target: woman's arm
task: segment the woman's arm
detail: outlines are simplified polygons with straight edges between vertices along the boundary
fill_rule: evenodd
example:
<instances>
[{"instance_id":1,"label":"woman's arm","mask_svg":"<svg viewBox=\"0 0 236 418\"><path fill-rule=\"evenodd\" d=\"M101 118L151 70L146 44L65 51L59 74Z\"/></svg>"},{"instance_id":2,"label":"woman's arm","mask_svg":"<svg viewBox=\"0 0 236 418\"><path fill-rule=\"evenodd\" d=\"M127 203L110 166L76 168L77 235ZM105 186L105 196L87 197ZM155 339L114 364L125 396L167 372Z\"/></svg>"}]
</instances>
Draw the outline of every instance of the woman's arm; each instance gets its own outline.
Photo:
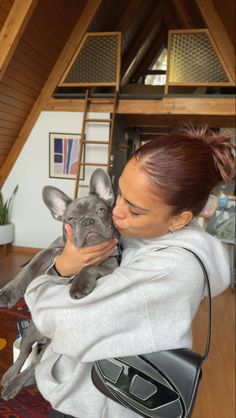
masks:
<instances>
[{"instance_id":1,"label":"woman's arm","mask_svg":"<svg viewBox=\"0 0 236 418\"><path fill-rule=\"evenodd\" d=\"M52 340L52 348L54 352L74 357L81 361L89 362L98 359L144 353L181 346L191 346L191 321L200 303L203 287L203 280L201 268L187 253L179 271L176 265L175 259L169 251L161 251L162 256L154 255L145 259L135 260L127 266L122 266L116 269L113 273L98 280L97 285L93 292L83 299L75 300L70 298L68 285L60 285L51 280L49 276L45 275L34 280L28 288L25 297L32 314L33 321L40 332ZM188 271L191 271L191 282L189 276ZM188 268L188 258L191 262Z\"/></svg>"}]
</instances>

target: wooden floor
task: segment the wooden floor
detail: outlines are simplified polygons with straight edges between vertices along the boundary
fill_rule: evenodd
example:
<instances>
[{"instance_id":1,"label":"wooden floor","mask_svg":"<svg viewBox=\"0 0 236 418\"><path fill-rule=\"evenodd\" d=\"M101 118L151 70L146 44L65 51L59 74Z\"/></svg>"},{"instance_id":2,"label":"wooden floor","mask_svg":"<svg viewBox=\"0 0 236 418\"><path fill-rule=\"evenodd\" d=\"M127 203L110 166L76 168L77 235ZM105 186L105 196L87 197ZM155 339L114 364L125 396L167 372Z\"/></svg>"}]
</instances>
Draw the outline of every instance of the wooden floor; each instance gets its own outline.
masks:
<instances>
[{"instance_id":1,"label":"wooden floor","mask_svg":"<svg viewBox=\"0 0 236 418\"><path fill-rule=\"evenodd\" d=\"M194 412L192 418L235 418L235 292L229 289L221 295L213 299L213 320L212 324L213 328L210 355L203 367L203 377L200 386ZM32 257L32 253L20 253L12 252L4 256L0 256L0 288L9 281L20 269L23 263ZM206 301L204 301L194 322L194 349L199 350L204 346L206 329L207 313L207 306Z\"/></svg>"}]
</instances>

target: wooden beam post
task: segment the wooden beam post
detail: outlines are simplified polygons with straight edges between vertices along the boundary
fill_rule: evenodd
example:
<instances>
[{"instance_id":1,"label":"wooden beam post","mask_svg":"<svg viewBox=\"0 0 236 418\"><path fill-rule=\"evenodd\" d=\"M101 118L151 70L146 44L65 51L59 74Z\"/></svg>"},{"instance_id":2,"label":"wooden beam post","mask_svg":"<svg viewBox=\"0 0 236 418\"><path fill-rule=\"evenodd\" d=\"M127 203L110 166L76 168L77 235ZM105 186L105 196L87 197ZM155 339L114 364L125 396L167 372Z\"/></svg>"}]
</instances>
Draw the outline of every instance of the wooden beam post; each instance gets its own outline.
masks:
<instances>
[{"instance_id":1,"label":"wooden beam post","mask_svg":"<svg viewBox=\"0 0 236 418\"><path fill-rule=\"evenodd\" d=\"M28 137L42 110L44 110L46 102L52 94L63 75L78 46L92 21L100 5L102 0L88 0L70 36L58 59L37 99L12 148L8 158L7 158L0 171L0 187L2 186L16 160Z\"/></svg>"},{"instance_id":2,"label":"wooden beam post","mask_svg":"<svg viewBox=\"0 0 236 418\"><path fill-rule=\"evenodd\" d=\"M10 60L18 44L26 26L37 4L38 0L15 0L8 15L6 20L0 33L0 52L1 50L0 59L0 80L1 80L7 67Z\"/></svg>"},{"instance_id":3,"label":"wooden beam post","mask_svg":"<svg viewBox=\"0 0 236 418\"><path fill-rule=\"evenodd\" d=\"M215 7L212 0L195 0L198 6L200 11L215 42L227 67L233 81L235 82L235 51L232 43L219 16Z\"/></svg>"},{"instance_id":4,"label":"wooden beam post","mask_svg":"<svg viewBox=\"0 0 236 418\"><path fill-rule=\"evenodd\" d=\"M152 12L152 14L149 18L139 34L130 48L124 61L122 65L122 70L121 85L124 86L131 79L132 75L136 70L139 64L147 52L150 46L155 38L161 27L162 14L163 4L163 0L159 0L156 5Z\"/></svg>"}]
</instances>

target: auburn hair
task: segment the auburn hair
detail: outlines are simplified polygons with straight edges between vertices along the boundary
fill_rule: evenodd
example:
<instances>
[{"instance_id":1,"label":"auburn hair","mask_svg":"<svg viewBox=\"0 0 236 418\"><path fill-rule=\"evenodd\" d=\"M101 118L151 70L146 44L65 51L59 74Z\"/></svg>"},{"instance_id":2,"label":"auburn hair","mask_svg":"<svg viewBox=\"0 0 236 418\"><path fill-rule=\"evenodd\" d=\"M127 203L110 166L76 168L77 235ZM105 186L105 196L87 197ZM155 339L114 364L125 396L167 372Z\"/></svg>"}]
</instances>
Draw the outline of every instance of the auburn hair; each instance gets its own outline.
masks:
<instances>
[{"instance_id":1,"label":"auburn hair","mask_svg":"<svg viewBox=\"0 0 236 418\"><path fill-rule=\"evenodd\" d=\"M193 216L198 215L204 207L213 188L218 185L230 182L235 177L235 147L231 142L230 134L226 131L222 133L216 133L201 127L199 130L189 129L176 132L161 136L146 143L135 151L133 156L139 163L141 168L149 178L152 191L162 196L168 206L172 207L172 215L176 215L188 210L192 212Z\"/></svg>"}]
</instances>

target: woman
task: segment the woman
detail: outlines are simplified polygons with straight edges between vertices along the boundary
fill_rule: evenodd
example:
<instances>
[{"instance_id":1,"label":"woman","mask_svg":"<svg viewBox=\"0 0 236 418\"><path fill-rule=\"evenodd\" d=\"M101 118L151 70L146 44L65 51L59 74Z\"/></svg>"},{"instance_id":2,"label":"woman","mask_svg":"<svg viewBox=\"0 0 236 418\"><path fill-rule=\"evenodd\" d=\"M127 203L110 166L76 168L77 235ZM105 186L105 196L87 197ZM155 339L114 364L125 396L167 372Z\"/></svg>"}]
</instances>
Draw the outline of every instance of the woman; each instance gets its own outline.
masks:
<instances>
[{"instance_id":1,"label":"woman","mask_svg":"<svg viewBox=\"0 0 236 418\"><path fill-rule=\"evenodd\" d=\"M28 287L26 299L34 321L39 330L52 341L36 371L36 378L39 389L55 410L49 417L108 418L134 418L138 415L103 396L92 384L90 375L93 362L98 359L132 355L183 347L191 347L191 325L204 293L204 281L202 269L195 257L182 247L190 249L200 257L208 272L213 297L229 286L229 269L225 253L219 241L201 229L193 219L203 208L213 187L232 180L234 172L234 148L226 134L215 135L200 131L171 134L156 139L139 148L126 166L119 180L119 192L113 212L113 220L122 237L121 242L123 251L121 265L111 274L99 279L93 292L83 299L75 300L70 299L68 286L57 284L48 273L36 279ZM56 268L63 277L77 273L87 264L99 264L115 250L116 242L112 241L87 248L76 249L71 242L71 230L67 225L68 241L63 252L56 260Z\"/></svg>"}]
</instances>

